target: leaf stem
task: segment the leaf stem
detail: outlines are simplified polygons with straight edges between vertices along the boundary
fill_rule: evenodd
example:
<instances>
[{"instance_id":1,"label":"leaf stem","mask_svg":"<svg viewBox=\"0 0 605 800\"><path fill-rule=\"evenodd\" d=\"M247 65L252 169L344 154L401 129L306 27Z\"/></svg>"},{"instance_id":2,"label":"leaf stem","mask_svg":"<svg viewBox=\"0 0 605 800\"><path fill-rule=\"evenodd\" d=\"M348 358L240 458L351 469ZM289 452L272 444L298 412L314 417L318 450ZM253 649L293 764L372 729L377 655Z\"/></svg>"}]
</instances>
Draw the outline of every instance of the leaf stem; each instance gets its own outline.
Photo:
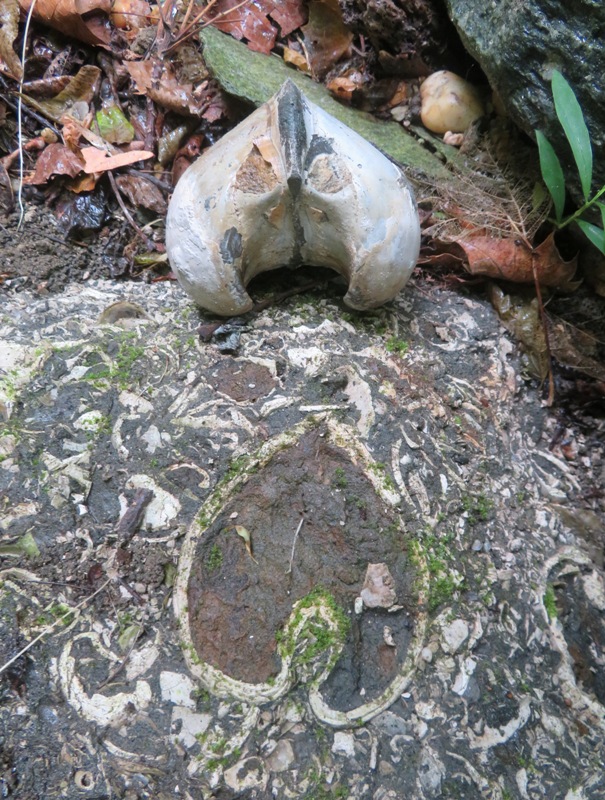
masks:
<instances>
[{"instance_id":1,"label":"leaf stem","mask_svg":"<svg viewBox=\"0 0 605 800\"><path fill-rule=\"evenodd\" d=\"M577 219L584 214L584 212L597 202L602 195L605 194L605 185L594 195L595 196L584 204L584 205L571 215L559 223L554 222L559 230L565 227Z\"/></svg>"}]
</instances>

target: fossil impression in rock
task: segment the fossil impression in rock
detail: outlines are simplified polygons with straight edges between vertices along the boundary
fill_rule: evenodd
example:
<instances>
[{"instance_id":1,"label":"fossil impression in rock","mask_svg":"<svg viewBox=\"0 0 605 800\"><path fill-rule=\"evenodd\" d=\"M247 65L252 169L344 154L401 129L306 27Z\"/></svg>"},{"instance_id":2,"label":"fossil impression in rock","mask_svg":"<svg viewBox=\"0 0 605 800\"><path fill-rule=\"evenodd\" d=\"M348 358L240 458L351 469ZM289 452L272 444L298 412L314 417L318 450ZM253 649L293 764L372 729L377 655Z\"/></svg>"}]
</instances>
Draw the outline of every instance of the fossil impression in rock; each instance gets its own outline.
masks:
<instances>
[{"instance_id":1,"label":"fossil impression in rock","mask_svg":"<svg viewBox=\"0 0 605 800\"><path fill-rule=\"evenodd\" d=\"M309 101L293 82L286 81L279 92L203 154L181 177L168 208L166 242L170 263L184 289L199 306L226 317L246 312L254 306L245 288L256 274L282 267L317 266L333 268L349 282L345 302L353 308L362 310L379 306L394 297L405 285L417 261L420 241L419 217L412 191L400 169L362 137Z\"/></svg>"}]
</instances>

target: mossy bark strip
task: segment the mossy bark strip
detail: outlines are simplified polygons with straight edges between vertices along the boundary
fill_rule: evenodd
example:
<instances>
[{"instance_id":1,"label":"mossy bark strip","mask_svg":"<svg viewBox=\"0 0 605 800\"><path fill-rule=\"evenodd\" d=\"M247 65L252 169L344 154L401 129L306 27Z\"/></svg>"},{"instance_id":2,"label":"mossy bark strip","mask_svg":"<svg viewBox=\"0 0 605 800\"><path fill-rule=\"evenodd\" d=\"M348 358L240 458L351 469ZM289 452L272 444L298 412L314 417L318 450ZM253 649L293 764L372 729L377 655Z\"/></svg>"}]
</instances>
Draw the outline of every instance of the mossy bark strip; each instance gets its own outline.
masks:
<instances>
[{"instance_id":1,"label":"mossy bark strip","mask_svg":"<svg viewBox=\"0 0 605 800\"><path fill-rule=\"evenodd\" d=\"M200 33L205 62L210 72L226 92L257 106L265 102L278 91L285 80L290 79L305 93L310 100L354 130L395 161L412 172L417 171L434 180L444 180L451 174L439 159L427 150L398 123L380 121L368 114L342 105L335 101L323 85L315 83L308 77L285 64L281 58L272 55L268 56L252 51L245 45L211 27L207 27Z\"/></svg>"}]
</instances>

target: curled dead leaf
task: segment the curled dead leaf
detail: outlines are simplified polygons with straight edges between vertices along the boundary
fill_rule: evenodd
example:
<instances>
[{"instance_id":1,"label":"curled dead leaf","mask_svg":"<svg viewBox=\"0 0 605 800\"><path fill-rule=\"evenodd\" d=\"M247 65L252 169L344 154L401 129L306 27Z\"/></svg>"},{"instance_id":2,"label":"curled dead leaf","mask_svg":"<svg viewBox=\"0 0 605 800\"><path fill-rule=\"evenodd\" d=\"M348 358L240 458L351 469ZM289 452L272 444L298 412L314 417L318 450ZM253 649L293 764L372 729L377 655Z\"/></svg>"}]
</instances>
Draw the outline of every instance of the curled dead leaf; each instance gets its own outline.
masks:
<instances>
[{"instance_id":1,"label":"curled dead leaf","mask_svg":"<svg viewBox=\"0 0 605 800\"><path fill-rule=\"evenodd\" d=\"M304 41L313 73L317 78L322 78L326 73L348 50L353 39L353 34L345 26L342 17L342 12L337 0L312 0L309 6L309 16L308 23L301 28L304 35Z\"/></svg>"},{"instance_id":2,"label":"curled dead leaf","mask_svg":"<svg viewBox=\"0 0 605 800\"><path fill-rule=\"evenodd\" d=\"M151 182L142 176L129 174L116 176L116 182L120 190L135 207L142 207L150 210L160 215L166 215L167 203L160 189Z\"/></svg>"},{"instance_id":3,"label":"curled dead leaf","mask_svg":"<svg viewBox=\"0 0 605 800\"><path fill-rule=\"evenodd\" d=\"M19 12L19 6L16 0L4 0L0 5L0 71L5 68L9 75L19 81L23 74L23 69L19 58L13 47L18 34Z\"/></svg>"},{"instance_id":4,"label":"curled dead leaf","mask_svg":"<svg viewBox=\"0 0 605 800\"><path fill-rule=\"evenodd\" d=\"M534 283L534 267L540 285L565 289L575 288L572 282L577 266L577 256L567 262L563 259L556 245L553 232L541 244L532 249L525 240L518 238L499 238L487 235L460 236L452 240L462 248L468 259L468 270L473 274L502 279L519 283Z\"/></svg>"},{"instance_id":5,"label":"curled dead leaf","mask_svg":"<svg viewBox=\"0 0 605 800\"><path fill-rule=\"evenodd\" d=\"M220 0L213 8L210 16L215 27L239 40L245 39L251 49L268 55L275 44L278 31L271 23L260 6L249 2L242 4L240 0Z\"/></svg>"},{"instance_id":6,"label":"curled dead leaf","mask_svg":"<svg viewBox=\"0 0 605 800\"><path fill-rule=\"evenodd\" d=\"M251 537L249 532L244 526L238 525L234 526L236 532L244 541L246 549L251 559L257 563L258 563L254 557L252 552L252 548Z\"/></svg>"},{"instance_id":7,"label":"curled dead leaf","mask_svg":"<svg viewBox=\"0 0 605 800\"><path fill-rule=\"evenodd\" d=\"M85 65L78 72L60 92L54 98L43 100L37 100L24 94L23 99L30 105L55 122L59 122L64 115L69 114L73 117L83 118L87 112L88 108L96 93L101 74L101 70L97 67L90 65ZM81 106L81 113L77 113L77 106Z\"/></svg>"},{"instance_id":8,"label":"curled dead leaf","mask_svg":"<svg viewBox=\"0 0 605 800\"><path fill-rule=\"evenodd\" d=\"M111 21L117 28L135 33L150 24L151 12L150 4L144 0L113 0L111 12Z\"/></svg>"},{"instance_id":9,"label":"curled dead leaf","mask_svg":"<svg viewBox=\"0 0 605 800\"><path fill-rule=\"evenodd\" d=\"M26 14L31 8L33 17L65 35L93 45L108 45L111 35L108 17L112 5L111 0L18 0L21 7Z\"/></svg>"},{"instance_id":10,"label":"curled dead leaf","mask_svg":"<svg viewBox=\"0 0 605 800\"><path fill-rule=\"evenodd\" d=\"M24 181L29 184L36 185L45 184L52 176L59 175L66 175L73 178L81 172L84 166L83 162L76 153L75 153L65 145L60 143L54 143L47 146L40 155L36 162L34 173Z\"/></svg>"},{"instance_id":11,"label":"curled dead leaf","mask_svg":"<svg viewBox=\"0 0 605 800\"><path fill-rule=\"evenodd\" d=\"M205 96L197 97L194 92L192 84L181 84L177 79L171 66L163 63L158 59L149 59L144 61L128 62L124 64L137 86L138 93L146 95L161 106L180 115L201 117L208 106L208 100Z\"/></svg>"}]
</instances>

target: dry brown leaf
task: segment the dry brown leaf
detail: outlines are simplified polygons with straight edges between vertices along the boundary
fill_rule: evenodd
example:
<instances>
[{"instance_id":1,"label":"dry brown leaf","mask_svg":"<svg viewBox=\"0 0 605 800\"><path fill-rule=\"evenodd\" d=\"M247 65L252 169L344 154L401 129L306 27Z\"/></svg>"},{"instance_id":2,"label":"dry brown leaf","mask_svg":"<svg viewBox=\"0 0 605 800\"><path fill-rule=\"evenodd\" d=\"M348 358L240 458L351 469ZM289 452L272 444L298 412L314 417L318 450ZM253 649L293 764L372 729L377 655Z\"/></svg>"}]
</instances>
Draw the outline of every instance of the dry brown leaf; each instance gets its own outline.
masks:
<instances>
[{"instance_id":1,"label":"dry brown leaf","mask_svg":"<svg viewBox=\"0 0 605 800\"><path fill-rule=\"evenodd\" d=\"M283 51L283 59L285 63L288 63L293 65L300 70L306 73L310 73L310 67L305 56L296 50L286 46Z\"/></svg>"},{"instance_id":2,"label":"dry brown leaf","mask_svg":"<svg viewBox=\"0 0 605 800\"><path fill-rule=\"evenodd\" d=\"M0 70L6 71L9 75L19 81L23 74L23 69L19 58L13 47L18 34L19 12L19 6L16 0L4 0L0 4Z\"/></svg>"},{"instance_id":3,"label":"dry brown leaf","mask_svg":"<svg viewBox=\"0 0 605 800\"><path fill-rule=\"evenodd\" d=\"M25 180L26 183L36 185L45 184L53 175L67 175L72 178L79 174L83 168L83 161L69 148L65 144L55 143L47 146L37 159L34 173Z\"/></svg>"},{"instance_id":4,"label":"dry brown leaf","mask_svg":"<svg viewBox=\"0 0 605 800\"><path fill-rule=\"evenodd\" d=\"M35 5L33 0L19 0L20 7L27 13L33 4L33 17L68 36L93 45L107 45L110 40L111 33L107 16L111 9L111 0L35 0Z\"/></svg>"},{"instance_id":5,"label":"dry brown leaf","mask_svg":"<svg viewBox=\"0 0 605 800\"><path fill-rule=\"evenodd\" d=\"M338 77L326 83L326 87L330 93L342 102L351 103L353 97L353 93L361 87L365 81L364 76L358 72L354 72L351 74Z\"/></svg>"},{"instance_id":6,"label":"dry brown leaf","mask_svg":"<svg viewBox=\"0 0 605 800\"><path fill-rule=\"evenodd\" d=\"M309 19L307 24L301 29L304 35L304 41L314 75L319 78L323 77L326 73L348 50L353 39L353 35L343 23L341 10L337 0L312 0L309 7Z\"/></svg>"},{"instance_id":7,"label":"dry brown leaf","mask_svg":"<svg viewBox=\"0 0 605 800\"><path fill-rule=\"evenodd\" d=\"M151 23L151 8L149 3L145 0L113 0L111 12L111 22L118 28L127 31L131 31L134 35L143 28L148 27Z\"/></svg>"},{"instance_id":8,"label":"dry brown leaf","mask_svg":"<svg viewBox=\"0 0 605 800\"><path fill-rule=\"evenodd\" d=\"M209 103L207 97L197 98L194 94L192 84L180 84L175 76L171 66L163 63L155 58L143 61L128 62L124 64L137 86L139 93L149 96L154 102L175 113L188 116L201 117L208 108Z\"/></svg>"},{"instance_id":9,"label":"dry brown leaf","mask_svg":"<svg viewBox=\"0 0 605 800\"><path fill-rule=\"evenodd\" d=\"M121 192L126 196L133 206L146 208L160 215L165 215L167 208L167 203L160 189L144 177L130 174L128 175L120 175L116 177L116 182Z\"/></svg>"},{"instance_id":10,"label":"dry brown leaf","mask_svg":"<svg viewBox=\"0 0 605 800\"><path fill-rule=\"evenodd\" d=\"M142 160L146 160L155 156L151 151L139 150L119 153L111 155L104 150L100 150L94 147L84 147L81 152L84 162L84 172L87 174L98 173L119 168Z\"/></svg>"},{"instance_id":11,"label":"dry brown leaf","mask_svg":"<svg viewBox=\"0 0 605 800\"><path fill-rule=\"evenodd\" d=\"M526 242L518 238L500 238L484 235L461 236L453 239L464 251L468 259L468 269L471 273L521 283L534 283L534 266L540 285L561 288L569 288L577 267L577 256L567 262L563 260L554 240L554 233L551 233L541 244L534 248L529 247Z\"/></svg>"},{"instance_id":12,"label":"dry brown leaf","mask_svg":"<svg viewBox=\"0 0 605 800\"><path fill-rule=\"evenodd\" d=\"M39 111L54 121L59 122L64 115L68 113L75 117L76 106L80 106L82 112L86 113L90 104L96 93L101 74L101 70L97 67L90 65L85 65L70 80L66 87L51 99L43 100L36 100L27 96L23 95L25 101Z\"/></svg>"}]
</instances>

